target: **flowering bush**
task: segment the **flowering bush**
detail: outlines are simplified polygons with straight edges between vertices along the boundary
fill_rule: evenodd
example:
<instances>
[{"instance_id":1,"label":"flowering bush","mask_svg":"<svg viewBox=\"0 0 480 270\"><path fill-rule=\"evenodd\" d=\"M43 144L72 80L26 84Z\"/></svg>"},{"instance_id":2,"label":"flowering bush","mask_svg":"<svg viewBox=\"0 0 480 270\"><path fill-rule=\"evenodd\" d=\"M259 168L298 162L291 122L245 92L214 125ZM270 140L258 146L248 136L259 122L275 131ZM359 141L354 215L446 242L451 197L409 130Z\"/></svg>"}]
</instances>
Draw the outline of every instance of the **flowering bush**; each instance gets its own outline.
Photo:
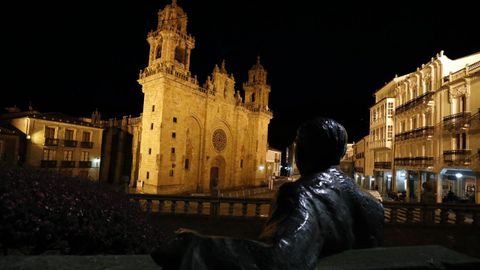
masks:
<instances>
[{"instance_id":1,"label":"flowering bush","mask_svg":"<svg viewBox=\"0 0 480 270\"><path fill-rule=\"evenodd\" d=\"M76 177L68 177L44 171L21 168L13 168L0 165L0 247L6 253L13 250L17 253L29 255L50 252L64 254L128 254L149 253L154 246L156 238L144 214L136 204L128 200L125 194L114 192L109 186Z\"/></svg>"}]
</instances>

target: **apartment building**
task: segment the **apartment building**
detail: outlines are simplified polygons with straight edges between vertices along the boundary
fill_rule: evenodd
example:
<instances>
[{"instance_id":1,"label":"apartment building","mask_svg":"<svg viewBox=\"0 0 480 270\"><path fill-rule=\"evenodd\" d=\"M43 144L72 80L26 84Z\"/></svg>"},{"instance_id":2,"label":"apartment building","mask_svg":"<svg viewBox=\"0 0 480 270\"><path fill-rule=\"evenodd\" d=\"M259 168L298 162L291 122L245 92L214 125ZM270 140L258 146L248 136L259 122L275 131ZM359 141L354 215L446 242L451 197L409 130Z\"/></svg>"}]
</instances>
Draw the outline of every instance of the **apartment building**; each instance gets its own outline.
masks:
<instances>
[{"instance_id":1,"label":"apartment building","mask_svg":"<svg viewBox=\"0 0 480 270\"><path fill-rule=\"evenodd\" d=\"M4 114L0 116L0 119L7 121L18 130L23 133L26 139L25 148L22 159L25 166L34 167L56 171L71 176L79 176L89 178L98 182L100 164L102 135L103 131L100 127L60 113L42 113L35 111L30 111L22 112L18 111Z\"/></svg>"}]
</instances>

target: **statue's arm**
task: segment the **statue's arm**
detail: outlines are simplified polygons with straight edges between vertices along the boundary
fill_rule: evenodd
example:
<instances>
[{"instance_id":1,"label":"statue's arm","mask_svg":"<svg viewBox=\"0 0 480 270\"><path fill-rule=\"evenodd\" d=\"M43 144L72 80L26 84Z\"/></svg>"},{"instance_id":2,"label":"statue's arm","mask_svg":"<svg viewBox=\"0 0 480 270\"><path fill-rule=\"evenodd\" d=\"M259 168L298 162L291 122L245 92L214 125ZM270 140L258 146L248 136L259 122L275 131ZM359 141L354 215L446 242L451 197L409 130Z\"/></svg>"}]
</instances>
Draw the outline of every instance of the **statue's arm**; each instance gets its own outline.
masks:
<instances>
[{"instance_id":1,"label":"statue's arm","mask_svg":"<svg viewBox=\"0 0 480 270\"><path fill-rule=\"evenodd\" d=\"M324 239L319 227L314 208L310 201L293 186L282 186L273 205L272 212L259 241L244 239L206 236L190 231L180 233L179 238L184 242L179 261L180 265L179 269L310 269L316 262Z\"/></svg>"}]
</instances>

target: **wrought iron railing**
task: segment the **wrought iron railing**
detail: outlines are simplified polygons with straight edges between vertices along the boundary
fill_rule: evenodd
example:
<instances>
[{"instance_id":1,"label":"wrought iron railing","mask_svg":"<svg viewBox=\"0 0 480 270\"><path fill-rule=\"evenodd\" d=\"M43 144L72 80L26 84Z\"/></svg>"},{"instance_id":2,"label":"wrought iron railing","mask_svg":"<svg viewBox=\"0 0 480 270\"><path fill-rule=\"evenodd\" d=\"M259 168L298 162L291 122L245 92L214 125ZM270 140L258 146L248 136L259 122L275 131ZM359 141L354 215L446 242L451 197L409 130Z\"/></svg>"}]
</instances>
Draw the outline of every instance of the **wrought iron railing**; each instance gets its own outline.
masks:
<instances>
[{"instance_id":1,"label":"wrought iron railing","mask_svg":"<svg viewBox=\"0 0 480 270\"><path fill-rule=\"evenodd\" d=\"M82 168L91 168L92 166L92 162L90 161L79 161L79 167Z\"/></svg>"},{"instance_id":2,"label":"wrought iron railing","mask_svg":"<svg viewBox=\"0 0 480 270\"><path fill-rule=\"evenodd\" d=\"M74 168L75 166L75 161L61 161L61 165L60 166L64 168Z\"/></svg>"},{"instance_id":3,"label":"wrought iron railing","mask_svg":"<svg viewBox=\"0 0 480 270\"><path fill-rule=\"evenodd\" d=\"M419 128L418 128L411 131L403 132L396 135L395 136L395 140L397 141L401 141L416 138L427 138L433 136L434 130L434 126L427 126Z\"/></svg>"},{"instance_id":4,"label":"wrought iron railing","mask_svg":"<svg viewBox=\"0 0 480 270\"><path fill-rule=\"evenodd\" d=\"M422 156L418 157L405 157L395 158L394 161L396 166L416 166L420 167L433 166L434 158L429 156Z\"/></svg>"},{"instance_id":5,"label":"wrought iron railing","mask_svg":"<svg viewBox=\"0 0 480 270\"><path fill-rule=\"evenodd\" d=\"M41 160L40 167L43 168L55 168L57 165L57 161L55 160Z\"/></svg>"},{"instance_id":6,"label":"wrought iron railing","mask_svg":"<svg viewBox=\"0 0 480 270\"><path fill-rule=\"evenodd\" d=\"M55 138L45 138L45 140L44 145L47 146L58 146L58 144L59 140Z\"/></svg>"},{"instance_id":7,"label":"wrought iron railing","mask_svg":"<svg viewBox=\"0 0 480 270\"><path fill-rule=\"evenodd\" d=\"M73 147L71 148L77 147L78 142L75 140L64 140L63 142L65 147Z\"/></svg>"},{"instance_id":8,"label":"wrought iron railing","mask_svg":"<svg viewBox=\"0 0 480 270\"><path fill-rule=\"evenodd\" d=\"M451 127L455 128L458 127L463 126L469 123L469 119L471 118L471 112L462 112L458 113L450 115L443 117L443 123L445 127Z\"/></svg>"},{"instance_id":9,"label":"wrought iron railing","mask_svg":"<svg viewBox=\"0 0 480 270\"><path fill-rule=\"evenodd\" d=\"M93 148L93 142L86 141L82 141L81 143L80 141L80 146L83 148Z\"/></svg>"},{"instance_id":10,"label":"wrought iron railing","mask_svg":"<svg viewBox=\"0 0 480 270\"><path fill-rule=\"evenodd\" d=\"M472 150L470 149L458 149L456 150L444 150L443 153L444 162L450 164L455 164L462 165L469 164L471 161Z\"/></svg>"},{"instance_id":11,"label":"wrought iron railing","mask_svg":"<svg viewBox=\"0 0 480 270\"><path fill-rule=\"evenodd\" d=\"M374 168L377 169L391 169L391 162L374 162Z\"/></svg>"},{"instance_id":12,"label":"wrought iron railing","mask_svg":"<svg viewBox=\"0 0 480 270\"><path fill-rule=\"evenodd\" d=\"M395 113L398 114L399 114L409 110L419 105L424 104L429 104L427 103L431 100L434 93L435 92L426 92L426 93L401 105L397 107L396 106Z\"/></svg>"}]
</instances>

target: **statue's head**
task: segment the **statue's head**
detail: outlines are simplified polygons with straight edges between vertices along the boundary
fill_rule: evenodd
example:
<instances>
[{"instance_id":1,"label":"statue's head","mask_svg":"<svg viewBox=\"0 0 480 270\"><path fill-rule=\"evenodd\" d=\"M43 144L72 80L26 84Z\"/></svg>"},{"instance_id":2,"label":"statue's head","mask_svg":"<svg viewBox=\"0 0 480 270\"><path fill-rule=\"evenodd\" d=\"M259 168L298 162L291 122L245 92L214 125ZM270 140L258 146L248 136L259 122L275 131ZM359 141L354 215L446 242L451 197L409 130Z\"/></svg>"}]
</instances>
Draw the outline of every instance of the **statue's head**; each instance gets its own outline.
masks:
<instances>
[{"instance_id":1,"label":"statue's head","mask_svg":"<svg viewBox=\"0 0 480 270\"><path fill-rule=\"evenodd\" d=\"M344 127L333 119L318 117L301 124L297 131L297 135L295 140L296 144L295 152L296 158L296 163L299 170L302 175L318 172L326 169L331 166L338 165L346 151L347 133Z\"/></svg>"}]
</instances>

